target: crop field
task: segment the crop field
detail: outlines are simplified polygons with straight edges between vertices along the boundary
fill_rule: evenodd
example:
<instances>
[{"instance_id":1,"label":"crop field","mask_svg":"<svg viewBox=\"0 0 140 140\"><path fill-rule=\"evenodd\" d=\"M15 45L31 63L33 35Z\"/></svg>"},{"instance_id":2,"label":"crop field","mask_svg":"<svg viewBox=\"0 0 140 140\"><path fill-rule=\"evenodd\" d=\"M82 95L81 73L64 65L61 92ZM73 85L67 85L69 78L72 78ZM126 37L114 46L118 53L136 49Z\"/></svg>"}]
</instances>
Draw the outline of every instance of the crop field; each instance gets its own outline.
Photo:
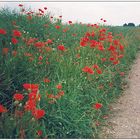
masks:
<instances>
[{"instance_id":1,"label":"crop field","mask_svg":"<svg viewBox=\"0 0 140 140\"><path fill-rule=\"evenodd\" d=\"M35 11L28 11L21 3L17 8L21 10L20 12L12 11L8 8L0 9L0 138L51 138L59 139L72 138L98 138L102 127L110 116L111 110L111 105L121 94L126 84L124 78L127 74L129 69L139 50L140 42L140 27L107 26L106 19L101 19L101 24L93 24L73 23L71 20L66 23L62 23L62 16L56 17L47 12L47 7L43 7Z\"/></svg>"}]
</instances>

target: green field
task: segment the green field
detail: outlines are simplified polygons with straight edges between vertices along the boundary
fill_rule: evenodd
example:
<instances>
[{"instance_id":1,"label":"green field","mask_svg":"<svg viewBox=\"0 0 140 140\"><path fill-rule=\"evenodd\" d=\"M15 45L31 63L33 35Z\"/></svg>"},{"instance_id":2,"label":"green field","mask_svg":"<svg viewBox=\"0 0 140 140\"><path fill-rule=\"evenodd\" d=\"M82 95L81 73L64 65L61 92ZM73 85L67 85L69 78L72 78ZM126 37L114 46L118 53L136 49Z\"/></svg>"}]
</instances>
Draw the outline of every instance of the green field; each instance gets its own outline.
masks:
<instances>
[{"instance_id":1,"label":"green field","mask_svg":"<svg viewBox=\"0 0 140 140\"><path fill-rule=\"evenodd\" d=\"M140 40L140 27L132 27L110 26L104 25L75 23L69 22L63 25L61 17L57 18L51 16L51 14L44 14L41 10L37 13L27 12L20 7L22 12L11 11L8 9L1 9L0 12L0 93L0 138L68 138L97 138L101 131L101 127L105 124L106 118L108 118L111 111L111 103L115 101L121 94L126 83L124 79L128 72L139 50Z\"/></svg>"}]
</instances>

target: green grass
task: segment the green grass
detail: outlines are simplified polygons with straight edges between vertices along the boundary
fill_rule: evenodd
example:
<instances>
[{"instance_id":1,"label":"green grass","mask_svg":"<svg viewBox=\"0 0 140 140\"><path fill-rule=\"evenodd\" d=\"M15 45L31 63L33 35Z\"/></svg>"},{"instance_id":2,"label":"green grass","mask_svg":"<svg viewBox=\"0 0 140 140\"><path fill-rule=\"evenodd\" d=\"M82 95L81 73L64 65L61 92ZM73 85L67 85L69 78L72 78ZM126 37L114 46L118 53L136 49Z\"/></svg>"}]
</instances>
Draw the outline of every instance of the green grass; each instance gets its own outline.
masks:
<instances>
[{"instance_id":1,"label":"green grass","mask_svg":"<svg viewBox=\"0 0 140 140\"><path fill-rule=\"evenodd\" d=\"M138 27L134 28L114 27L108 27L100 25L98 28L77 23L70 25L61 23L61 19L50 21L50 14L47 14L40 17L32 14L32 20L28 20L26 14L20 14L14 11L10 11L9 9L4 9L0 11L0 29L5 29L7 33L6 35L0 34L0 65L1 63L0 71L0 103L8 109L8 112L0 114L0 138L81 138L98 138L98 134L100 133L100 129L104 122L103 116L108 114L110 111L110 104L122 93L124 78L120 74L121 71L126 75L139 49L140 39L139 35L140 31ZM16 110L24 110L24 106L28 99L28 93L23 87L24 82L25 83L39 84L39 92L42 98L37 103L37 108L43 109L46 112L44 117L38 120L35 119L30 112L25 111L21 118L14 115ZM107 39L109 32L112 32L113 40L118 40L124 47L124 51L119 50L119 45L116 46L117 59L120 61L115 66L109 59L112 55L108 49L110 44L114 45L112 40L110 43ZM87 44L84 48L80 44L82 38L88 33L90 33L94 32L95 36L91 36L87 38L90 40L95 40L102 43L104 47L104 51L100 51L97 44L94 48L90 48L90 41ZM94 74L84 73L82 70L85 66L91 67L95 64L99 64L98 65L102 71L102 74L98 74L94 68ZM62 89L64 92L64 96L62 96L58 99L49 99L45 93L56 95L59 91L56 87L60 82L62 85ZM21 32L22 36L16 38L20 41L15 45L11 43L12 33L15 29ZM24 100L16 104L13 98L13 94L20 92L25 96ZM54 42L39 49L35 47L35 42L46 42L49 38ZM57 45L64 45L67 51L61 51L57 49ZM27 43L30 38L37 38L38 40L29 45ZM5 56L2 52L2 48L9 48L9 52ZM94 106L97 102L103 105L100 109L95 109ZM99 40L101 39L100 31L107 28L107 30L103 32L104 41ZM43 134L39 137L36 133L37 130L42 130ZM51 83L44 83L44 78L48 78ZM124 58L118 58L119 54L123 54ZM11 24L14 20L16 22L16 26ZM13 56L13 51L17 52L16 56ZM39 60L39 56L43 56L43 60ZM103 63L102 58L106 58L107 60ZM54 27L60 25L60 30ZM32 56L24 55L29 52ZM78 53L81 57L76 57ZM45 27L46 23L48 27ZM65 33L64 30L68 30ZM117 35L121 33L123 35Z\"/></svg>"}]
</instances>

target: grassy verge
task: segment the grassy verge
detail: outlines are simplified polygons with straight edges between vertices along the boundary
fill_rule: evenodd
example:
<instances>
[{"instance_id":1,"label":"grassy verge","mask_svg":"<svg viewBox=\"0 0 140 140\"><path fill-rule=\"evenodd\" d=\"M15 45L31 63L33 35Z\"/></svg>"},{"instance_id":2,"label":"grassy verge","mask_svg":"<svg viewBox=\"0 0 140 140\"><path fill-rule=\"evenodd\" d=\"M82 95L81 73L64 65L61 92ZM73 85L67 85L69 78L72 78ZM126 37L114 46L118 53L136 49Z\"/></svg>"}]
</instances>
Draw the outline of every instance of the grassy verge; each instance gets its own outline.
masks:
<instances>
[{"instance_id":1,"label":"grassy verge","mask_svg":"<svg viewBox=\"0 0 140 140\"><path fill-rule=\"evenodd\" d=\"M104 121L110 110L110 104L115 98L121 94L123 85L122 78L126 75L129 68L136 56L140 42L139 39L139 28L107 27L94 24L82 24L69 22L68 24L63 25L61 18L52 18L49 13L45 15L41 10L37 13L25 11L21 8L23 12L19 13L6 9L0 10L0 54L1 52L0 59L0 113L0 137L3 138L97 138L100 131L100 127Z\"/></svg>"}]
</instances>

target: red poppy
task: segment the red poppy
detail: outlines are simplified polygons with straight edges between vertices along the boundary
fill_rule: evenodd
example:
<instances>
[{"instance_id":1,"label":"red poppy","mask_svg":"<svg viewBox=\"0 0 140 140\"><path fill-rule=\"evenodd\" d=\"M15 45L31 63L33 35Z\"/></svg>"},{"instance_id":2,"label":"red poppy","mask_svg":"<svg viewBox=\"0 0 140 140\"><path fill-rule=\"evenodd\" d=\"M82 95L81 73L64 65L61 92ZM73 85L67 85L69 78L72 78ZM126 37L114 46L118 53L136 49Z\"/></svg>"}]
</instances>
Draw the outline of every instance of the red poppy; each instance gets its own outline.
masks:
<instances>
[{"instance_id":1,"label":"red poppy","mask_svg":"<svg viewBox=\"0 0 140 140\"><path fill-rule=\"evenodd\" d=\"M82 69L82 71L90 74L94 74L94 72L90 67L86 66Z\"/></svg>"},{"instance_id":2,"label":"red poppy","mask_svg":"<svg viewBox=\"0 0 140 140\"><path fill-rule=\"evenodd\" d=\"M42 13L43 13L45 12L41 9L37 9Z\"/></svg>"},{"instance_id":3,"label":"red poppy","mask_svg":"<svg viewBox=\"0 0 140 140\"><path fill-rule=\"evenodd\" d=\"M56 48L61 51L65 51L67 49L63 46L65 45L60 45Z\"/></svg>"},{"instance_id":4,"label":"red poppy","mask_svg":"<svg viewBox=\"0 0 140 140\"><path fill-rule=\"evenodd\" d=\"M23 95L19 93L15 93L13 97L14 99L19 101L23 100L24 96Z\"/></svg>"},{"instance_id":5,"label":"red poppy","mask_svg":"<svg viewBox=\"0 0 140 140\"><path fill-rule=\"evenodd\" d=\"M87 46L87 42L83 41L81 41L80 44L80 46L84 47Z\"/></svg>"},{"instance_id":6,"label":"red poppy","mask_svg":"<svg viewBox=\"0 0 140 140\"><path fill-rule=\"evenodd\" d=\"M4 113L8 111L7 110L4 106L0 104L0 113Z\"/></svg>"},{"instance_id":7,"label":"red poppy","mask_svg":"<svg viewBox=\"0 0 140 140\"><path fill-rule=\"evenodd\" d=\"M43 42L36 42L34 45L35 47L40 48L44 47L45 45L45 43Z\"/></svg>"},{"instance_id":8,"label":"red poppy","mask_svg":"<svg viewBox=\"0 0 140 140\"><path fill-rule=\"evenodd\" d=\"M72 25L72 21L68 21L70 25L71 23Z\"/></svg>"},{"instance_id":9,"label":"red poppy","mask_svg":"<svg viewBox=\"0 0 140 140\"><path fill-rule=\"evenodd\" d=\"M17 51L13 50L12 53L13 56L16 56L17 55Z\"/></svg>"},{"instance_id":10,"label":"red poppy","mask_svg":"<svg viewBox=\"0 0 140 140\"><path fill-rule=\"evenodd\" d=\"M49 83L51 81L47 78L45 78L44 81L45 83Z\"/></svg>"},{"instance_id":11,"label":"red poppy","mask_svg":"<svg viewBox=\"0 0 140 140\"><path fill-rule=\"evenodd\" d=\"M109 59L110 61L114 61L116 59L114 57L110 57Z\"/></svg>"},{"instance_id":12,"label":"red poppy","mask_svg":"<svg viewBox=\"0 0 140 140\"><path fill-rule=\"evenodd\" d=\"M58 94L58 95L63 96L64 95L64 91L60 91Z\"/></svg>"},{"instance_id":13,"label":"red poppy","mask_svg":"<svg viewBox=\"0 0 140 140\"><path fill-rule=\"evenodd\" d=\"M44 10L47 10L47 7L44 7Z\"/></svg>"},{"instance_id":14,"label":"red poppy","mask_svg":"<svg viewBox=\"0 0 140 140\"><path fill-rule=\"evenodd\" d=\"M106 60L106 58L101 58L102 62L105 62Z\"/></svg>"},{"instance_id":15,"label":"red poppy","mask_svg":"<svg viewBox=\"0 0 140 140\"><path fill-rule=\"evenodd\" d=\"M104 50L104 46L103 45L99 45L98 48L98 50L103 51Z\"/></svg>"},{"instance_id":16,"label":"red poppy","mask_svg":"<svg viewBox=\"0 0 140 140\"><path fill-rule=\"evenodd\" d=\"M123 45L119 45L121 46L119 47L121 51L124 51L124 46Z\"/></svg>"},{"instance_id":17,"label":"red poppy","mask_svg":"<svg viewBox=\"0 0 140 140\"><path fill-rule=\"evenodd\" d=\"M56 29L60 29L60 26L56 25L55 27Z\"/></svg>"},{"instance_id":18,"label":"red poppy","mask_svg":"<svg viewBox=\"0 0 140 140\"><path fill-rule=\"evenodd\" d=\"M42 130L37 130L37 134L38 136L42 136L43 132Z\"/></svg>"},{"instance_id":19,"label":"red poppy","mask_svg":"<svg viewBox=\"0 0 140 140\"><path fill-rule=\"evenodd\" d=\"M117 60L112 63L115 65L119 64L119 60Z\"/></svg>"},{"instance_id":20,"label":"red poppy","mask_svg":"<svg viewBox=\"0 0 140 140\"><path fill-rule=\"evenodd\" d=\"M35 110L36 106L36 104L35 100L28 100L25 105L24 107L26 111L31 111Z\"/></svg>"},{"instance_id":21,"label":"red poppy","mask_svg":"<svg viewBox=\"0 0 140 140\"><path fill-rule=\"evenodd\" d=\"M7 55L9 50L9 48L2 48L2 53L3 55Z\"/></svg>"},{"instance_id":22,"label":"red poppy","mask_svg":"<svg viewBox=\"0 0 140 140\"><path fill-rule=\"evenodd\" d=\"M24 89L34 91L32 92L37 92L39 88L39 85L37 84L32 84L27 83L23 84Z\"/></svg>"},{"instance_id":23,"label":"red poppy","mask_svg":"<svg viewBox=\"0 0 140 140\"><path fill-rule=\"evenodd\" d=\"M32 20L32 16L30 15L28 16L27 17L28 20Z\"/></svg>"},{"instance_id":24,"label":"red poppy","mask_svg":"<svg viewBox=\"0 0 140 140\"><path fill-rule=\"evenodd\" d=\"M95 109L97 110L101 108L102 108L103 105L100 103L96 103L94 106Z\"/></svg>"},{"instance_id":25,"label":"red poppy","mask_svg":"<svg viewBox=\"0 0 140 140\"><path fill-rule=\"evenodd\" d=\"M96 69L100 67L96 64L95 64L91 67Z\"/></svg>"},{"instance_id":26,"label":"red poppy","mask_svg":"<svg viewBox=\"0 0 140 140\"><path fill-rule=\"evenodd\" d=\"M42 56L39 56L38 59L39 60L41 61L43 58Z\"/></svg>"},{"instance_id":27,"label":"red poppy","mask_svg":"<svg viewBox=\"0 0 140 140\"><path fill-rule=\"evenodd\" d=\"M22 35L22 33L18 30L13 30L13 36L17 37L21 37Z\"/></svg>"},{"instance_id":28,"label":"red poppy","mask_svg":"<svg viewBox=\"0 0 140 140\"><path fill-rule=\"evenodd\" d=\"M39 101L41 97L41 95L34 92L32 92L28 94L29 100Z\"/></svg>"},{"instance_id":29,"label":"red poppy","mask_svg":"<svg viewBox=\"0 0 140 140\"><path fill-rule=\"evenodd\" d=\"M37 119L43 118L42 117L45 115L45 111L40 109L34 109L36 110L32 111L32 115Z\"/></svg>"},{"instance_id":30,"label":"red poppy","mask_svg":"<svg viewBox=\"0 0 140 140\"><path fill-rule=\"evenodd\" d=\"M102 74L102 70L101 69L97 69L96 71L98 74Z\"/></svg>"},{"instance_id":31,"label":"red poppy","mask_svg":"<svg viewBox=\"0 0 140 140\"><path fill-rule=\"evenodd\" d=\"M120 72L120 76L124 76L126 74L124 72Z\"/></svg>"},{"instance_id":32,"label":"red poppy","mask_svg":"<svg viewBox=\"0 0 140 140\"><path fill-rule=\"evenodd\" d=\"M115 51L116 48L114 46L110 45L111 46L107 49L110 51Z\"/></svg>"},{"instance_id":33,"label":"red poppy","mask_svg":"<svg viewBox=\"0 0 140 140\"><path fill-rule=\"evenodd\" d=\"M122 54L118 55L118 58L123 58L124 56L125 55Z\"/></svg>"},{"instance_id":34,"label":"red poppy","mask_svg":"<svg viewBox=\"0 0 140 140\"><path fill-rule=\"evenodd\" d=\"M29 57L34 56L30 53L26 52L25 51L24 56L28 56Z\"/></svg>"},{"instance_id":35,"label":"red poppy","mask_svg":"<svg viewBox=\"0 0 140 140\"><path fill-rule=\"evenodd\" d=\"M0 29L0 34L6 35L5 34L7 33L6 30L2 29Z\"/></svg>"},{"instance_id":36,"label":"red poppy","mask_svg":"<svg viewBox=\"0 0 140 140\"><path fill-rule=\"evenodd\" d=\"M76 58L80 58L81 57L80 54L76 54Z\"/></svg>"},{"instance_id":37,"label":"red poppy","mask_svg":"<svg viewBox=\"0 0 140 140\"><path fill-rule=\"evenodd\" d=\"M51 44L53 41L50 39L48 39L47 42L49 44Z\"/></svg>"},{"instance_id":38,"label":"red poppy","mask_svg":"<svg viewBox=\"0 0 140 140\"><path fill-rule=\"evenodd\" d=\"M56 97L52 94L50 94L46 93L47 97L53 99L51 98L55 98Z\"/></svg>"},{"instance_id":39,"label":"red poppy","mask_svg":"<svg viewBox=\"0 0 140 140\"><path fill-rule=\"evenodd\" d=\"M57 90L58 89L62 89L62 85L61 84L57 84L59 85L56 85Z\"/></svg>"},{"instance_id":40,"label":"red poppy","mask_svg":"<svg viewBox=\"0 0 140 140\"><path fill-rule=\"evenodd\" d=\"M15 38L12 38L11 40L14 45L16 45L18 42L19 41Z\"/></svg>"},{"instance_id":41,"label":"red poppy","mask_svg":"<svg viewBox=\"0 0 140 140\"><path fill-rule=\"evenodd\" d=\"M23 7L23 5L21 4L18 5L19 7Z\"/></svg>"}]
</instances>

